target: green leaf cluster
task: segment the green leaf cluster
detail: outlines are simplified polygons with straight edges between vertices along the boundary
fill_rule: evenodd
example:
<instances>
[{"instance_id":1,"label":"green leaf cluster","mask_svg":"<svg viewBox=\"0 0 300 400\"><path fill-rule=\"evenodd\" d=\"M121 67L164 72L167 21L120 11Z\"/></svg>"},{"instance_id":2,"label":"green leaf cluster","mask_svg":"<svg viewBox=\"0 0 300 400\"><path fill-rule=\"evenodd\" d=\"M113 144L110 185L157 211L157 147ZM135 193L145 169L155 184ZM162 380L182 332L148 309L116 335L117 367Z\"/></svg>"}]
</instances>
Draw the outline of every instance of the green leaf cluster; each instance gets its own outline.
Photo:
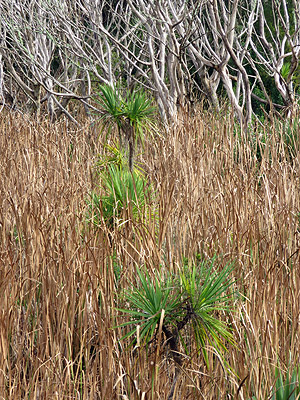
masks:
<instances>
[{"instance_id":1,"label":"green leaf cluster","mask_svg":"<svg viewBox=\"0 0 300 400\"><path fill-rule=\"evenodd\" d=\"M226 350L225 342L229 342L233 344L233 337L226 323L220 319L220 314L231 310L230 304L233 299L233 293L230 288L234 282L228 278L234 266L228 265L220 272L214 270L215 257L211 261L211 265L207 269L207 262L203 262L199 274L195 267L190 268L181 274L181 280L183 289L183 293L187 294L191 309L193 310L193 316L191 322L198 350L202 350L205 359L208 364L208 355L206 349L207 343L221 352Z\"/></svg>"},{"instance_id":2,"label":"green leaf cluster","mask_svg":"<svg viewBox=\"0 0 300 400\"><path fill-rule=\"evenodd\" d=\"M300 367L298 367L293 370L291 377L288 373L284 376L280 370L276 367L275 375L277 379L276 382L276 387L271 399L274 400L295 400L300 398Z\"/></svg>"},{"instance_id":3,"label":"green leaf cluster","mask_svg":"<svg viewBox=\"0 0 300 400\"><path fill-rule=\"evenodd\" d=\"M152 339L160 321L163 309L166 315L164 323L170 324L176 313L177 317L181 305L180 296L174 294L173 282L170 276L165 279L162 274L158 273L152 278L146 269L144 270L137 268L137 275L141 285L136 289L133 285L131 289L125 293L126 300L130 305L130 309L120 309L118 310L130 316L131 320L126 322L121 325L122 327L134 324L134 327L126 334L122 338L122 340L135 335L138 324L140 329L139 338L141 342L148 342Z\"/></svg>"},{"instance_id":4,"label":"green leaf cluster","mask_svg":"<svg viewBox=\"0 0 300 400\"><path fill-rule=\"evenodd\" d=\"M100 227L103 220L109 227L115 227L124 221L123 215L124 211L130 209L131 217L137 219L147 207L147 201L153 194L152 186L148 184L147 179L140 173L136 171L131 172L127 169L120 168L114 165L108 165L104 172L101 174L100 194L94 192L90 195L90 199L88 203L88 221L94 225Z\"/></svg>"},{"instance_id":5,"label":"green leaf cluster","mask_svg":"<svg viewBox=\"0 0 300 400\"><path fill-rule=\"evenodd\" d=\"M101 85L97 100L102 110L102 114L100 118L104 123L103 128L107 128L109 133L111 132L113 125L117 127L120 138L120 146L121 148L122 136L129 141L134 140L136 145L138 139L143 143L144 136L145 132L149 132L155 128L153 121L153 119L156 113L156 107L151 105L151 99L147 98L146 93L142 90L132 92L128 91L123 96L119 88L108 85Z\"/></svg>"},{"instance_id":6,"label":"green leaf cluster","mask_svg":"<svg viewBox=\"0 0 300 400\"><path fill-rule=\"evenodd\" d=\"M130 289L125 292L125 304L129 307L120 309L124 316L129 316L129 320L119 326L131 328L121 339L133 338L131 345L137 340L145 345L155 338L160 324L167 339L171 343L173 352L179 352L178 343L180 337L183 341L184 346L187 351L187 346L184 339L183 328L190 326L199 353L201 351L208 366L207 344L211 345L221 357L226 349L226 343L234 343L232 332L226 323L221 320L223 313L231 310L231 305L234 296L232 288L233 280L229 278L233 268L231 264L226 265L220 273L215 267L216 258L190 266L186 265L182 267L179 276L174 276L161 270L151 274L144 268L137 268L138 285L132 283ZM164 314L164 321L160 320Z\"/></svg>"}]
</instances>

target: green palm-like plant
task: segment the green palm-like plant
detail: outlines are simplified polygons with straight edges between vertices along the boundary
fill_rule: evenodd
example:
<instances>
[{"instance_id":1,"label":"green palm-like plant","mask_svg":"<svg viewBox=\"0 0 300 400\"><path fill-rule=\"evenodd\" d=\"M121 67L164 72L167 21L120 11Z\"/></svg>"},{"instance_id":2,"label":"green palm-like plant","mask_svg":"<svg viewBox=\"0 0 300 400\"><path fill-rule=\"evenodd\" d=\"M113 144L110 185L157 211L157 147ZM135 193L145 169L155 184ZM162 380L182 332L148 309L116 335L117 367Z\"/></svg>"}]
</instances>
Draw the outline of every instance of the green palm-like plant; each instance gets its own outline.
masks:
<instances>
[{"instance_id":1,"label":"green palm-like plant","mask_svg":"<svg viewBox=\"0 0 300 400\"><path fill-rule=\"evenodd\" d=\"M109 165L101 176L101 188L104 193L102 194L92 193L90 197L88 213L88 221L92 223L96 227L101 225L102 219L110 227L116 227L118 224L123 222L122 216L124 211L130 207L132 217L136 219L147 206L146 199L152 195L152 187L148 184L146 179L142 174L135 171L131 172L127 169L120 168L114 165Z\"/></svg>"},{"instance_id":2,"label":"green palm-like plant","mask_svg":"<svg viewBox=\"0 0 300 400\"><path fill-rule=\"evenodd\" d=\"M180 297L174 293L173 283L170 277L166 279L159 273L152 279L147 271L137 268L137 273L140 283L140 287L136 288L133 285L131 289L125 293L126 301L130 303L130 309L120 309L118 310L130 315L131 321L125 322L120 326L134 325L132 329L121 338L123 339L131 337L136 334L136 326L140 326L140 334L139 338L141 342L149 342L153 337L161 318L162 312L164 309L165 315L164 324L170 324L175 313L177 313L180 308Z\"/></svg>"},{"instance_id":3,"label":"green palm-like plant","mask_svg":"<svg viewBox=\"0 0 300 400\"><path fill-rule=\"evenodd\" d=\"M210 267L205 260L201 266L199 273L195 266L186 270L184 269L181 275L181 281L184 291L188 296L190 307L193 311L193 316L191 322L198 350L202 351L205 360L208 365L208 357L206 347L207 342L219 352L223 352L226 348L225 343L228 342L233 343L232 335L226 324L217 317L216 314L223 313L230 310L230 303L233 299L231 290L229 290L233 282L228 279L230 273L233 267L229 265L220 272L214 271L215 257L210 262ZM203 280L203 273L205 277Z\"/></svg>"},{"instance_id":4,"label":"green palm-like plant","mask_svg":"<svg viewBox=\"0 0 300 400\"><path fill-rule=\"evenodd\" d=\"M129 156L128 158L130 171L133 168L134 150L137 143L139 139L143 145L144 136L145 132L148 132L155 127L154 126L152 120L155 112L155 108L151 106L151 102L146 96L144 92L138 91L140 92L134 92L127 97L127 101L124 105L124 116L127 123L124 130L126 138L127 138L129 147Z\"/></svg>"},{"instance_id":5,"label":"green palm-like plant","mask_svg":"<svg viewBox=\"0 0 300 400\"><path fill-rule=\"evenodd\" d=\"M108 127L108 133L110 133L113 125L117 125L120 143L120 147L122 147L122 134L128 143L129 151L128 161L130 169L132 172L134 155L134 149L139 139L143 144L144 133L154 129L153 118L157 109L151 105L151 100L147 98L145 93L141 91L130 93L126 96L122 97L119 90L108 85L101 85L98 101L102 109L102 114L101 118L104 123L104 127Z\"/></svg>"},{"instance_id":6,"label":"green palm-like plant","mask_svg":"<svg viewBox=\"0 0 300 400\"><path fill-rule=\"evenodd\" d=\"M153 121L153 117L157 109L151 105L151 99L147 98L145 92L141 91L137 91L139 92L134 92L128 95L126 102L124 104L124 112L125 116L130 124L133 128L135 139L141 140L143 142L145 132L155 128Z\"/></svg>"},{"instance_id":7,"label":"green palm-like plant","mask_svg":"<svg viewBox=\"0 0 300 400\"><path fill-rule=\"evenodd\" d=\"M229 278L233 266L228 265L220 272L214 271L215 257L207 268L207 262L203 261L200 266L185 267L180 275L180 279L157 273L152 279L147 271L137 268L139 283L138 287L133 286L125 294L126 301L129 305L128 309L119 309L123 314L130 316L130 320L119 326L131 326L131 330L124 335L123 339L136 335L138 325L140 330L140 339L146 344L152 340L160 323L162 313L164 309L164 319L162 325L162 329L169 344L175 361L181 366L182 360L179 350L179 340L181 332L186 325L190 325L192 329L198 350L203 352L204 358L208 366L208 357L205 348L207 343L211 344L220 355L226 350L226 341L233 343L233 336L225 322L220 321L216 314L230 310L229 304L234 297L230 288L233 282Z\"/></svg>"},{"instance_id":8,"label":"green palm-like plant","mask_svg":"<svg viewBox=\"0 0 300 400\"><path fill-rule=\"evenodd\" d=\"M108 129L108 133L110 134L113 126L116 125L117 127L120 140L120 147L122 140L121 136L123 113L123 101L120 94L118 90L109 85L101 85L100 88L101 92L98 93L98 97L97 101L100 105L102 110L102 114L100 118L103 123L103 129L106 128Z\"/></svg>"},{"instance_id":9,"label":"green palm-like plant","mask_svg":"<svg viewBox=\"0 0 300 400\"><path fill-rule=\"evenodd\" d=\"M99 155L98 159L95 166L95 170L99 173L103 173L103 170L109 166L113 165L120 169L122 168L126 168L127 164L127 161L125 157L124 152L120 149L118 145L116 144L111 145L107 143L107 144L104 145L105 153L104 155Z\"/></svg>"}]
</instances>

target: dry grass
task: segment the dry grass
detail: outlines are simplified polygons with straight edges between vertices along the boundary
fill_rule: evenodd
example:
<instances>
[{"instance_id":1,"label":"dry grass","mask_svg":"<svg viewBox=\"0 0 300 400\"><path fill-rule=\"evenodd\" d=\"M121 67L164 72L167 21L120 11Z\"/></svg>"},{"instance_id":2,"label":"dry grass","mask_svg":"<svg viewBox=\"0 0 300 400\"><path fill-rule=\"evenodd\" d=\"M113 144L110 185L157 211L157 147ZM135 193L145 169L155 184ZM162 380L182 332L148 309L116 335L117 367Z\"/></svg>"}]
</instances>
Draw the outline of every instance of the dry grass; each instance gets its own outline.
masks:
<instances>
[{"instance_id":1,"label":"dry grass","mask_svg":"<svg viewBox=\"0 0 300 400\"><path fill-rule=\"evenodd\" d=\"M142 348L128 350L118 340L122 335L116 310L122 291L135 276L135 265L145 264L150 271L162 264L174 273L184 258L193 263L198 253L208 258L216 254L220 257L219 267L232 260L237 264L233 272L237 288L244 297L237 300L233 314L221 316L232 326L237 347L230 347L226 358L234 373L226 370L220 360L211 352L212 369L208 370L192 346L175 386L174 399L215 399L238 398L248 400L254 396L258 399L268 399L275 381L275 365L285 371L299 364L300 345L299 330L300 294L299 263L300 164L299 155L292 159L286 155L283 139L283 128L264 127L268 137L264 145L260 139L264 132L253 131L257 140L238 139L231 115L217 116L199 111L193 118L183 114L180 125L154 141L147 143L141 160L150 180L157 189L155 208L159 216L157 220L129 221L121 229L110 233L104 225L96 231L86 227L86 201L91 190L98 182L93 168L98 153L102 152L102 143L90 139L86 129L81 130L69 128L63 123L51 126L44 122L38 124L13 114L0 114L0 274L0 399L167 399L176 372L172 361L168 356L166 343L157 349L154 342L148 351ZM257 162L253 146L255 141L262 146L261 159Z\"/></svg>"}]
</instances>

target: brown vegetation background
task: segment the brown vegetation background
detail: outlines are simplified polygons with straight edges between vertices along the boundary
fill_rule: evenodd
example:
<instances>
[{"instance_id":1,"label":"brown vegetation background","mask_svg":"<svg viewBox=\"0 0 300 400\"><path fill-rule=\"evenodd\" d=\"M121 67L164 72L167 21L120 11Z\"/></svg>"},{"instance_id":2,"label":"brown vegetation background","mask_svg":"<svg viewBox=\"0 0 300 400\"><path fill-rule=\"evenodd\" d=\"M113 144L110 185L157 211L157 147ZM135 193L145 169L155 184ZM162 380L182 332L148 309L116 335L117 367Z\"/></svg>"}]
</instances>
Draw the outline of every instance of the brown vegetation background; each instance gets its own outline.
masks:
<instances>
[{"instance_id":1,"label":"brown vegetation background","mask_svg":"<svg viewBox=\"0 0 300 400\"><path fill-rule=\"evenodd\" d=\"M126 349L126 342L118 342L123 333L120 328L114 328L121 322L116 309L122 301L122 291L135 277L135 265L146 265L150 272L163 265L174 273L184 258L196 263L196 256L206 257L219 256L219 269L228 262L236 262L232 273L239 295L230 316L219 314L233 329L236 347L229 346L226 359L233 371L228 371L211 350L211 370L207 369L191 344L190 354L186 358L175 388L174 399L252 399L266 399L271 395L275 381L275 366L279 367L284 373L299 364L300 345L299 334L300 291L299 260L300 167L298 151L292 157L284 141L285 128L283 123L254 128L247 138L239 133L231 115L227 113L219 117L200 110L192 117L183 112L178 126L147 141L139 160L156 191L152 206L157 210L158 220L133 222L128 214L128 222L123 230L109 233L107 226L94 229L86 224L87 201L91 190L97 187L96 161L103 152L103 144L89 128L74 128L65 122L50 125L46 120L36 123L18 114L0 113L0 395L1 399L167 399L175 372L174 363L168 355L167 345L162 344L158 353L155 342L148 348Z\"/></svg>"}]
</instances>

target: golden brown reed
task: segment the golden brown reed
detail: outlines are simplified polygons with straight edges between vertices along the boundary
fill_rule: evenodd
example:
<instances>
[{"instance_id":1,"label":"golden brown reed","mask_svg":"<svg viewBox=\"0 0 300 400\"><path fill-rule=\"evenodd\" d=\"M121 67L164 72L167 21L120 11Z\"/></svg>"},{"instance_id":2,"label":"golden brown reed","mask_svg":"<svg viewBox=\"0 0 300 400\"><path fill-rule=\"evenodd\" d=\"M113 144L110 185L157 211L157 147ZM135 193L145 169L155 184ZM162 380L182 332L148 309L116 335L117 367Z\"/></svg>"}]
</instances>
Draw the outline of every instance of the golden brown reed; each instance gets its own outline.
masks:
<instances>
[{"instance_id":1,"label":"golden brown reed","mask_svg":"<svg viewBox=\"0 0 300 400\"><path fill-rule=\"evenodd\" d=\"M64 122L50 125L45 121L37 123L15 114L0 114L0 273L0 399L168 399L175 372L173 361L168 355L166 343L152 344L148 350L142 347L126 350L126 343L118 341L123 333L116 325L122 322L116 309L122 302L122 290L135 280L135 265L146 265L150 272L162 265L175 274L184 257L193 263L199 254L203 257L218 255L220 268L227 262L235 261L236 266L232 274L236 281L235 287L243 295L238 297L231 315L221 315L232 327L237 346L230 346L225 358L234 372L227 371L222 361L211 352L211 370L206 369L202 358L197 355L192 341L174 390L174 399L213 399L238 398L247 400L252 398L267 399L275 382L275 366L279 366L284 372L298 364L300 351L299 328L300 299L299 256L300 171L298 155L291 159L284 145L284 128L282 124L255 129L247 137L239 132L230 113L219 117L199 109L192 118L183 112L179 123L167 132L147 142L140 161L157 191L153 206L157 209L158 218L138 221L129 220L122 229L109 232L105 225L96 230L86 225L87 200L92 188L98 186L94 166L97 155L103 152L101 141L91 139L87 128L73 128ZM261 150L256 158L256 147Z\"/></svg>"}]
</instances>

